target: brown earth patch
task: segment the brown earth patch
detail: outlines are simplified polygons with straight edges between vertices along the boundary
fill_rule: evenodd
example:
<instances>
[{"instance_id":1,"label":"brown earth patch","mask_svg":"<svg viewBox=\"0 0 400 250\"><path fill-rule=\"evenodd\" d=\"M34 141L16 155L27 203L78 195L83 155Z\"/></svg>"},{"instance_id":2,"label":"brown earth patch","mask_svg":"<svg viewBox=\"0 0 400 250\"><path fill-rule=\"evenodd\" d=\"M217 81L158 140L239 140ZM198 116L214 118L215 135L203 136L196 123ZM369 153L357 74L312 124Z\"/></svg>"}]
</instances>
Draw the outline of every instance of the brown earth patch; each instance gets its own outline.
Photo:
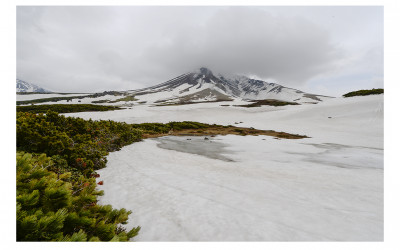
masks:
<instances>
[{"instance_id":1,"label":"brown earth patch","mask_svg":"<svg viewBox=\"0 0 400 250\"><path fill-rule=\"evenodd\" d=\"M167 133L143 134L143 139L149 138L153 138L172 135L175 136L210 136L210 137L218 135L227 135L229 134L246 136L247 135L252 135L254 136L259 135L263 135L272 136L276 138L292 139L296 139L311 138L304 135L292 134L284 132L279 132L272 130L260 130L252 128L239 127L229 126L212 126L207 128L191 129L184 129L175 131L171 130Z\"/></svg>"}]
</instances>

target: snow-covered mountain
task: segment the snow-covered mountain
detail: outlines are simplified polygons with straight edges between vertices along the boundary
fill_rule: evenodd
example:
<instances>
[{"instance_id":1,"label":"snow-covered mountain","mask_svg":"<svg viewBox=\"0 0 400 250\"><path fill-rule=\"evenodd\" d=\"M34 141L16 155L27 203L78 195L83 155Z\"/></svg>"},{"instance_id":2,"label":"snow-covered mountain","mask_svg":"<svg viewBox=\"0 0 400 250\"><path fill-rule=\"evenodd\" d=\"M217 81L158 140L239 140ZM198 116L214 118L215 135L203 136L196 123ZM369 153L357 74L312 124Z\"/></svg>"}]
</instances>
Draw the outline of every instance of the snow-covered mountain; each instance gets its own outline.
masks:
<instances>
[{"instance_id":1,"label":"snow-covered mountain","mask_svg":"<svg viewBox=\"0 0 400 250\"><path fill-rule=\"evenodd\" d=\"M29 83L19 79L16 79L16 92L35 92L42 93L51 92L36 85L31 83Z\"/></svg>"},{"instance_id":2,"label":"snow-covered mountain","mask_svg":"<svg viewBox=\"0 0 400 250\"><path fill-rule=\"evenodd\" d=\"M242 100L253 100L274 99L286 101L292 101L301 103L314 102L319 102L331 97L306 93L296 89L288 88L278 84L265 82L266 81L252 79L245 76L233 75L215 74L210 70L206 68L200 68L198 70L184 74L158 85L142 89L128 91L132 94L140 101L144 101L154 103L185 103L204 102L219 101Z\"/></svg>"}]
</instances>

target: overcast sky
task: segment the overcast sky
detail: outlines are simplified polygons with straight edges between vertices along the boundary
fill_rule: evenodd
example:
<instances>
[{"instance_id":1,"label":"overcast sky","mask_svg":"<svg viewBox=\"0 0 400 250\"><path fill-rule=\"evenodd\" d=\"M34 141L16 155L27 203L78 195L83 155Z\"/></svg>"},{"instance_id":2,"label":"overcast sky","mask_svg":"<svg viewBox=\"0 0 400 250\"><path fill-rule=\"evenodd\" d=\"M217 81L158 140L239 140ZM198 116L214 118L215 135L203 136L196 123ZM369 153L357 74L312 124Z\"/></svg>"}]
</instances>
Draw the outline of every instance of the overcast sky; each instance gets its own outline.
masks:
<instances>
[{"instance_id":1,"label":"overcast sky","mask_svg":"<svg viewBox=\"0 0 400 250\"><path fill-rule=\"evenodd\" d=\"M130 90L158 84L179 75L203 66L208 67L213 71L243 74L312 93L339 96L351 90L383 87L383 7L170 7L25 7L17 7L17 78L33 83L50 90L61 92L98 92L108 90Z\"/></svg>"}]
</instances>

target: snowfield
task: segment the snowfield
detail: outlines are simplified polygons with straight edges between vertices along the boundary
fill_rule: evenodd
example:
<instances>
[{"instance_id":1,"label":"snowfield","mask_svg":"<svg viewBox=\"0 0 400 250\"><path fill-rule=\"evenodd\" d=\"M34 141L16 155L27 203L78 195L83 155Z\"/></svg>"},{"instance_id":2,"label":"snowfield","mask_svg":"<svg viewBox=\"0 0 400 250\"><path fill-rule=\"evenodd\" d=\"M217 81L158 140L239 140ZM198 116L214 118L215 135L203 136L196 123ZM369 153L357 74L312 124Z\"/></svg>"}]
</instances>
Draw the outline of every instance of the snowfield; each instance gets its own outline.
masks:
<instances>
[{"instance_id":1,"label":"snowfield","mask_svg":"<svg viewBox=\"0 0 400 250\"><path fill-rule=\"evenodd\" d=\"M264 106L257 108L225 107L220 104L237 104L232 102L195 104L179 106L153 107L148 105L138 105L128 109L118 111L66 114L70 116L97 119L109 119L131 123L182 121L188 120L211 123L268 129L306 135L312 138L296 140L277 139L266 136L218 136L206 141L202 138L168 137L145 140L125 147L120 151L109 154L107 168L98 171L104 183L101 187L105 192L99 203L111 204L117 208L126 208L133 211L127 228L139 225L143 228L134 240L141 241L383 241L383 95L332 99L317 104L277 107Z\"/></svg>"},{"instance_id":2,"label":"snowfield","mask_svg":"<svg viewBox=\"0 0 400 250\"><path fill-rule=\"evenodd\" d=\"M230 125L246 127L253 127L257 129L269 129L291 133L304 134L322 143L338 143L351 145L383 148L383 95L330 99L318 104L291 105L279 107L265 106L253 108L226 106L220 105L234 105L247 104L243 101L204 103L176 106L137 105L128 109L102 112L86 112L65 114L65 116L81 117L85 119L104 120L111 120L132 123L155 122L186 121L195 121L213 124Z\"/></svg>"}]
</instances>

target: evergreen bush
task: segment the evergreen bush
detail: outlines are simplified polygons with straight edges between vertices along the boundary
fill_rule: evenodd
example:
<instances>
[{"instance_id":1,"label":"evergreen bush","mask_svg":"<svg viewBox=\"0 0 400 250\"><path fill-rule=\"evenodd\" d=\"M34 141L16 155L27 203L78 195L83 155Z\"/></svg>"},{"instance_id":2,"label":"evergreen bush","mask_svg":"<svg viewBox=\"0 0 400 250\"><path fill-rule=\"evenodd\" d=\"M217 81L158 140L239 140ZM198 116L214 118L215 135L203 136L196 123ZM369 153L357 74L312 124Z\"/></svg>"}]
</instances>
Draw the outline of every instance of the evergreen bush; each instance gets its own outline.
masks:
<instances>
[{"instance_id":1,"label":"evergreen bush","mask_svg":"<svg viewBox=\"0 0 400 250\"><path fill-rule=\"evenodd\" d=\"M95 105L91 104L52 104L50 105L37 105L21 106L17 106L17 112L21 112L42 113L46 113L47 111L51 111L61 113L68 113L85 112L104 111L117 110L122 109L116 106Z\"/></svg>"},{"instance_id":2,"label":"evergreen bush","mask_svg":"<svg viewBox=\"0 0 400 250\"><path fill-rule=\"evenodd\" d=\"M97 204L97 197L103 193L96 190L96 170L105 167L107 154L133 142L141 139L141 132L128 124L109 121L94 121L62 116L55 112L50 111L45 114L37 114L17 112L17 241L127 241L138 233L140 227L134 228L128 232L122 225L126 223L128 216L131 212L124 209L118 210L114 209L109 205L102 206ZM33 156L25 152L35 153Z\"/></svg>"},{"instance_id":3,"label":"evergreen bush","mask_svg":"<svg viewBox=\"0 0 400 250\"><path fill-rule=\"evenodd\" d=\"M384 92L385 91L381 88L379 89L364 90L360 90L347 93L342 96L344 97L361 96L372 95L383 94Z\"/></svg>"},{"instance_id":4,"label":"evergreen bush","mask_svg":"<svg viewBox=\"0 0 400 250\"><path fill-rule=\"evenodd\" d=\"M55 164L51 159L44 154L32 156L33 155L23 152L17 152L17 241L126 241L138 234L140 227L136 227L128 231L121 226L127 223L128 216L131 212L124 209L117 210L108 205L105 206L97 204L97 197L103 193L102 191L97 191L95 178L88 178L81 176L77 179L71 178L71 173L67 172L60 174L47 170Z\"/></svg>"},{"instance_id":5,"label":"evergreen bush","mask_svg":"<svg viewBox=\"0 0 400 250\"><path fill-rule=\"evenodd\" d=\"M105 167L107 153L118 150L123 146L130 144L141 139L141 131L125 123L121 123L112 121L94 121L62 116L55 112L50 111L45 114L17 113L17 149L23 151L34 153L44 153L49 156L66 161L66 164L60 164L65 168L67 164L68 171L78 171L88 176L95 170Z\"/></svg>"},{"instance_id":6,"label":"evergreen bush","mask_svg":"<svg viewBox=\"0 0 400 250\"><path fill-rule=\"evenodd\" d=\"M152 134L163 133L167 133L171 130L175 130L192 129L200 129L212 127L216 127L213 125L211 125L203 123L188 121L184 121L182 122L170 122L165 124L161 123L150 123L132 124L133 129L134 128L139 129L145 133Z\"/></svg>"}]
</instances>

